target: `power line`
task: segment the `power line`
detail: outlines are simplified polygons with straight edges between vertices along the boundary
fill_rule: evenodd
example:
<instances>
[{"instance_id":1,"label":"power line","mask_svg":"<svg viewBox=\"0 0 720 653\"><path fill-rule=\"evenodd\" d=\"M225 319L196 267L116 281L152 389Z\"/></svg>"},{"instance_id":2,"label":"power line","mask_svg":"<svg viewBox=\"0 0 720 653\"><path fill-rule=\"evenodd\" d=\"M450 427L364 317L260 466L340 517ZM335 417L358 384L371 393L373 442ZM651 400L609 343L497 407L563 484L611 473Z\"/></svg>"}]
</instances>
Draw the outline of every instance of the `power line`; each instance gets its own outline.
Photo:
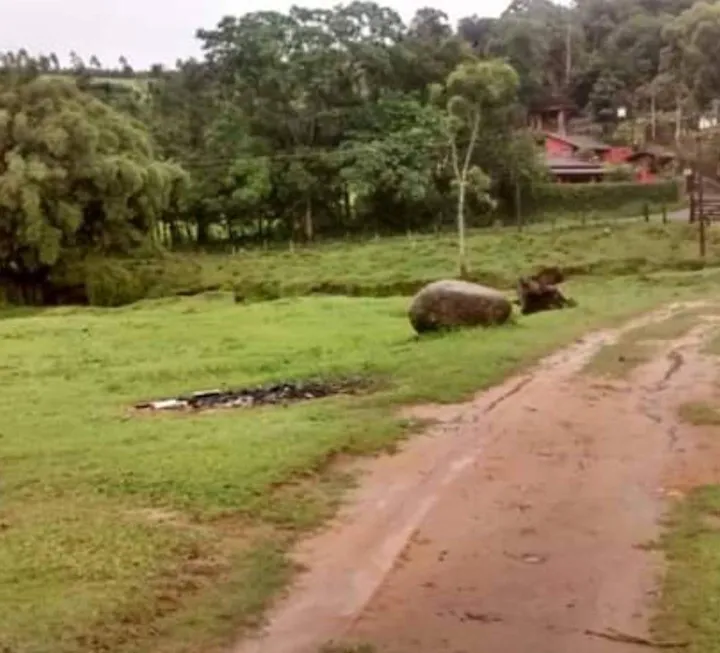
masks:
<instances>
[{"instance_id":1,"label":"power line","mask_svg":"<svg viewBox=\"0 0 720 653\"><path fill-rule=\"evenodd\" d=\"M199 168L218 167L232 164L253 162L263 159L273 161L295 161L324 159L324 160L336 158L342 160L356 156L377 154L379 148L370 144L349 147L327 148L317 148L301 152L277 152L269 154L245 155L236 157L229 155L191 159L177 162L188 168ZM449 140L428 142L426 150L441 150L449 147ZM461 147L467 147L470 142L464 141L457 144Z\"/></svg>"}]
</instances>

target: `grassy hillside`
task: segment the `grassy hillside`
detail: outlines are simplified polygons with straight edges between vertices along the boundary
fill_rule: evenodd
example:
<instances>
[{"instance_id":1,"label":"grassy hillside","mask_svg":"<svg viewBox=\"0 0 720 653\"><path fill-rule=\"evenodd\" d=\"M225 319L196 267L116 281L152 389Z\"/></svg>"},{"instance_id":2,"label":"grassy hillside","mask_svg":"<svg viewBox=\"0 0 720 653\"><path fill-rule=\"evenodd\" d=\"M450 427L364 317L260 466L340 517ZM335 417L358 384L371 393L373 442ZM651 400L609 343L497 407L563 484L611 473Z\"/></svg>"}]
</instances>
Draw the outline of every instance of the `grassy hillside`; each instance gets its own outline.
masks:
<instances>
[{"instance_id":1,"label":"grassy hillside","mask_svg":"<svg viewBox=\"0 0 720 653\"><path fill-rule=\"evenodd\" d=\"M190 252L157 258L103 263L89 274L96 290L94 302L103 303L103 298L113 299L124 288L123 297L137 298L199 293L210 290L236 290L241 297L250 300L321 294L374 297L409 295L427 282L456 274L457 245L452 233L437 236L411 236L360 242L335 242L306 247L241 250L231 254L206 254ZM697 228L682 222L666 224L631 221L587 226L534 226L522 232L510 228L478 230L470 233L467 243L471 277L476 281L501 288L513 288L519 277L545 265L558 265L571 276L604 277L633 274L644 274L665 270L685 271L720 265L720 233L713 230L709 233L708 254L704 263L698 259Z\"/></svg>"}]
</instances>

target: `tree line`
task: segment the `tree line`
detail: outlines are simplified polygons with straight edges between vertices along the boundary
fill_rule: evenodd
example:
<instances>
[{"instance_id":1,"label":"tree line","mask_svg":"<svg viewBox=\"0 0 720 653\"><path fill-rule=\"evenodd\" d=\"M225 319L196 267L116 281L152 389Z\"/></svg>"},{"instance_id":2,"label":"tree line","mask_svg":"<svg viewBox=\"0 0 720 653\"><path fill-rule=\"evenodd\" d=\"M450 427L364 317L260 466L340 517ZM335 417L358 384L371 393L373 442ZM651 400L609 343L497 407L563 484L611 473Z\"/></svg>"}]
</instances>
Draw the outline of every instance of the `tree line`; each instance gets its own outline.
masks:
<instances>
[{"instance_id":1,"label":"tree line","mask_svg":"<svg viewBox=\"0 0 720 653\"><path fill-rule=\"evenodd\" d=\"M198 29L203 58L179 60L174 67L135 72L125 58L109 71L93 56L86 62L74 53L69 68L62 68L56 55L31 56L25 51L0 55L0 276L6 279L49 279L62 262L163 244L208 246L217 241L236 245L434 229L485 223L501 209L510 215L545 177L531 133L525 128L529 112L558 101L574 103L609 136L624 138L617 110L622 106L636 119L667 114L680 125L685 117L715 110L720 89L715 53L720 46L720 4L674 0L577 0L570 8L544 0L515 0L500 18L467 17L453 27L442 10L421 8L407 26L392 8L361 0L329 9L292 7L287 13L264 11L224 17L215 27Z\"/></svg>"}]
</instances>

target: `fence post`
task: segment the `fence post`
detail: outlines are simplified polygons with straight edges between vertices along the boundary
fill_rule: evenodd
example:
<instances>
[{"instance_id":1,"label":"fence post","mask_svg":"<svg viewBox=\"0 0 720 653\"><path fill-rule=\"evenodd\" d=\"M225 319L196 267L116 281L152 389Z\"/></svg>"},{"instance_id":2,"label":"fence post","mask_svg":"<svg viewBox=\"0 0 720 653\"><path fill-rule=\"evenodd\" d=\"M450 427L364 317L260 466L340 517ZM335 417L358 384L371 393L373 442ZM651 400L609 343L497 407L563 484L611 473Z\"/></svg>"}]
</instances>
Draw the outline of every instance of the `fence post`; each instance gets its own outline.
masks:
<instances>
[{"instance_id":1,"label":"fence post","mask_svg":"<svg viewBox=\"0 0 720 653\"><path fill-rule=\"evenodd\" d=\"M521 202L521 190L519 182L516 179L514 188L515 194L515 214L517 227L519 231L522 231L524 224Z\"/></svg>"},{"instance_id":2,"label":"fence post","mask_svg":"<svg viewBox=\"0 0 720 653\"><path fill-rule=\"evenodd\" d=\"M650 218L650 210L649 205L646 201L643 206L643 213L645 222L649 222Z\"/></svg>"},{"instance_id":3,"label":"fence post","mask_svg":"<svg viewBox=\"0 0 720 653\"><path fill-rule=\"evenodd\" d=\"M663 224L667 224L668 220L668 214L667 207L664 203L662 206L662 220Z\"/></svg>"},{"instance_id":4,"label":"fence post","mask_svg":"<svg viewBox=\"0 0 720 653\"><path fill-rule=\"evenodd\" d=\"M689 216L689 223L694 223L696 214L696 205L694 193L690 195Z\"/></svg>"}]
</instances>

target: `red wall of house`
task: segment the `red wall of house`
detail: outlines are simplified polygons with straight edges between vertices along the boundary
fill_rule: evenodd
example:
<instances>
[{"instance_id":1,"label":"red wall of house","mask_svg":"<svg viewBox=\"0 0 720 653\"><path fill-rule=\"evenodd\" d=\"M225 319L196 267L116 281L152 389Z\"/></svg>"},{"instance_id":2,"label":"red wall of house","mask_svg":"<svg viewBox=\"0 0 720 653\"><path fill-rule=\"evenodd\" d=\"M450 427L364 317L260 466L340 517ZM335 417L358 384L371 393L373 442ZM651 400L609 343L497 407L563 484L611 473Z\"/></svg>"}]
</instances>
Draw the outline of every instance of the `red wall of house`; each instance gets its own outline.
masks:
<instances>
[{"instance_id":1,"label":"red wall of house","mask_svg":"<svg viewBox=\"0 0 720 653\"><path fill-rule=\"evenodd\" d=\"M545 148L547 156L556 157L572 156L573 152L572 146L562 141L550 137L546 137L545 142Z\"/></svg>"},{"instance_id":2,"label":"red wall of house","mask_svg":"<svg viewBox=\"0 0 720 653\"><path fill-rule=\"evenodd\" d=\"M604 162L613 165L619 165L625 163L627 159L627 157L631 155L633 151L631 147L611 147L606 153L604 157Z\"/></svg>"},{"instance_id":3,"label":"red wall of house","mask_svg":"<svg viewBox=\"0 0 720 653\"><path fill-rule=\"evenodd\" d=\"M651 160L643 156L635 165L635 178L638 183L652 183L656 181L657 177L658 176L651 171Z\"/></svg>"},{"instance_id":4,"label":"red wall of house","mask_svg":"<svg viewBox=\"0 0 720 653\"><path fill-rule=\"evenodd\" d=\"M639 183L653 183L657 180L657 176L644 167L640 167L636 172L636 181Z\"/></svg>"}]
</instances>

